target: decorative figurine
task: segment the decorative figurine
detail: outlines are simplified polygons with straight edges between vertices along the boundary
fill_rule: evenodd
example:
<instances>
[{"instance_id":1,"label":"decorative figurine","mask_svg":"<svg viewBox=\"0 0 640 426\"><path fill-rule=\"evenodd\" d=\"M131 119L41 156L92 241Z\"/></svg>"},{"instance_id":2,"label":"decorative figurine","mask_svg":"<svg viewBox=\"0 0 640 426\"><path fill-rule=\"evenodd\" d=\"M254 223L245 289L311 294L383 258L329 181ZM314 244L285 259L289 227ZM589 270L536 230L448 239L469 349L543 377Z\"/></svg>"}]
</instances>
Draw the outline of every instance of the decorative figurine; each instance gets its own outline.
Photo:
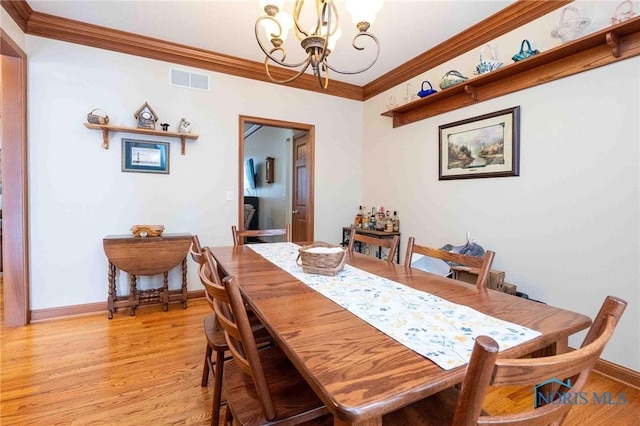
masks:
<instances>
[{"instance_id":1,"label":"decorative figurine","mask_svg":"<svg viewBox=\"0 0 640 426\"><path fill-rule=\"evenodd\" d=\"M188 121L183 117L180 122L179 127L179 131L180 133L184 133L186 134L191 133L191 126L189 121Z\"/></svg>"},{"instance_id":2,"label":"decorative figurine","mask_svg":"<svg viewBox=\"0 0 640 426\"><path fill-rule=\"evenodd\" d=\"M562 11L560 21L558 26L554 27L551 33L552 38L560 38L563 44L571 41L582 35L584 29L591 23L590 19L580 15L580 11L575 7L571 6L567 6Z\"/></svg>"},{"instance_id":3,"label":"decorative figurine","mask_svg":"<svg viewBox=\"0 0 640 426\"><path fill-rule=\"evenodd\" d=\"M158 119L156 114L147 102L146 102L133 114L137 121L137 128L151 129L155 130L155 124Z\"/></svg>"},{"instance_id":4,"label":"decorative figurine","mask_svg":"<svg viewBox=\"0 0 640 426\"><path fill-rule=\"evenodd\" d=\"M436 93L437 91L433 89L433 87L429 81L423 81L421 88L421 90L416 94L421 98L425 97L427 96ZM427 89L425 88L425 84L428 84L429 88Z\"/></svg>"},{"instance_id":5,"label":"decorative figurine","mask_svg":"<svg viewBox=\"0 0 640 426\"><path fill-rule=\"evenodd\" d=\"M615 25L623 22L627 20L632 18L635 14L633 3L631 0L623 0L617 7L614 15L610 20L611 25Z\"/></svg>"},{"instance_id":6,"label":"decorative figurine","mask_svg":"<svg viewBox=\"0 0 640 426\"><path fill-rule=\"evenodd\" d=\"M160 126L161 126L163 131L168 131L168 129L170 125L167 123L161 123Z\"/></svg>"}]
</instances>

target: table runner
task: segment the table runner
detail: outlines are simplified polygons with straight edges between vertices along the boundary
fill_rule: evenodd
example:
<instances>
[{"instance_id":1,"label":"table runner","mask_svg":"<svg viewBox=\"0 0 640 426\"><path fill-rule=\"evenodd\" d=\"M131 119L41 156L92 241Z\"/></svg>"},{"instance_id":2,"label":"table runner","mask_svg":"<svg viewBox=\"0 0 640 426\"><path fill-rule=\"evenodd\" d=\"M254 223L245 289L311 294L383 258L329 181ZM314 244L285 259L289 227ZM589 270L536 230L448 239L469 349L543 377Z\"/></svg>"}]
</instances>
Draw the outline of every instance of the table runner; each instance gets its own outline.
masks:
<instances>
[{"instance_id":1,"label":"table runner","mask_svg":"<svg viewBox=\"0 0 640 426\"><path fill-rule=\"evenodd\" d=\"M248 245L251 249L313 289L400 343L434 362L443 369L448 370L468 363L476 336L488 335L497 341L502 351L539 336L540 332L489 316L463 305L452 303L444 299L345 264L344 270L334 276L328 276L304 273L296 261L300 247L293 243L267 243Z\"/></svg>"}]
</instances>

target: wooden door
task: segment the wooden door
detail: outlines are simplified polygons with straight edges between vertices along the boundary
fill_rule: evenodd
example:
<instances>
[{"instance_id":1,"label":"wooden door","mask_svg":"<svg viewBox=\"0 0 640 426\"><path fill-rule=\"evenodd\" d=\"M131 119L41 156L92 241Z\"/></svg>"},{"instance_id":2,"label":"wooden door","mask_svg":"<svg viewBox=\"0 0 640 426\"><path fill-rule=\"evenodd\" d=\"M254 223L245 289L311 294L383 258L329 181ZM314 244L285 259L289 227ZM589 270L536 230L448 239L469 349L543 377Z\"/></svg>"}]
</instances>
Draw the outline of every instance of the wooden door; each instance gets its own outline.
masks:
<instances>
[{"instance_id":1,"label":"wooden door","mask_svg":"<svg viewBox=\"0 0 640 426\"><path fill-rule=\"evenodd\" d=\"M310 237L307 232L307 226L309 206L309 192L310 188L309 181L309 170L307 165L308 155L308 132L295 134L293 141L293 165L292 194L292 242L309 241Z\"/></svg>"}]
</instances>

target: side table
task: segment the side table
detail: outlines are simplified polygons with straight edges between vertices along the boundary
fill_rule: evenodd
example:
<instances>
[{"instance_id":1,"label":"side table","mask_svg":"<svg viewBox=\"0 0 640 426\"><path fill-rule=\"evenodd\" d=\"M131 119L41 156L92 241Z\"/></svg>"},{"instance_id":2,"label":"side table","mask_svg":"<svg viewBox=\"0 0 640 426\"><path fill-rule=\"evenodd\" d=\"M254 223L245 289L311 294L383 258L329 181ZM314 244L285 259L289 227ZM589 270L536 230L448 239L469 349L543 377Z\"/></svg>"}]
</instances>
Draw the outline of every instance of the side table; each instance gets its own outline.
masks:
<instances>
[{"instance_id":1,"label":"side table","mask_svg":"<svg viewBox=\"0 0 640 426\"><path fill-rule=\"evenodd\" d=\"M121 307L130 307L130 315L135 315L135 310L138 305L158 303L162 303L166 312L170 301L181 301L185 309L187 302L187 258L192 238L191 234L165 234L157 237L135 237L131 235L116 235L106 236L103 240L104 250L109 262L108 283L108 318L112 320L114 311ZM164 274L164 287L139 291L137 287L137 276L153 275ZM180 290L168 290L168 272L180 263L182 267L182 285ZM116 295L116 276L117 268L129 274L129 294L122 296Z\"/></svg>"}]
</instances>

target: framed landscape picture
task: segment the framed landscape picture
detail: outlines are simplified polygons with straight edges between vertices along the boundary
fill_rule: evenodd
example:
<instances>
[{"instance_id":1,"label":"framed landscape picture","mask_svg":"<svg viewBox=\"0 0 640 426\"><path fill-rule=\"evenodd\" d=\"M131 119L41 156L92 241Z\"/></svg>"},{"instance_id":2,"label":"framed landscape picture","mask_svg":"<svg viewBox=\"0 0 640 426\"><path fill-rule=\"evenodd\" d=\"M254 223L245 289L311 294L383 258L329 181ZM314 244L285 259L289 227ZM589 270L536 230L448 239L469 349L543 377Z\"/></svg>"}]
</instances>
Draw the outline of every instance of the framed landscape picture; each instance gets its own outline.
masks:
<instances>
[{"instance_id":1,"label":"framed landscape picture","mask_svg":"<svg viewBox=\"0 0 640 426\"><path fill-rule=\"evenodd\" d=\"M519 176L519 136L520 106L444 125L439 126L439 180Z\"/></svg>"},{"instance_id":2,"label":"framed landscape picture","mask_svg":"<svg viewBox=\"0 0 640 426\"><path fill-rule=\"evenodd\" d=\"M169 142L157 142L128 139L122 138L122 172L129 172L156 173L169 174Z\"/></svg>"}]
</instances>

